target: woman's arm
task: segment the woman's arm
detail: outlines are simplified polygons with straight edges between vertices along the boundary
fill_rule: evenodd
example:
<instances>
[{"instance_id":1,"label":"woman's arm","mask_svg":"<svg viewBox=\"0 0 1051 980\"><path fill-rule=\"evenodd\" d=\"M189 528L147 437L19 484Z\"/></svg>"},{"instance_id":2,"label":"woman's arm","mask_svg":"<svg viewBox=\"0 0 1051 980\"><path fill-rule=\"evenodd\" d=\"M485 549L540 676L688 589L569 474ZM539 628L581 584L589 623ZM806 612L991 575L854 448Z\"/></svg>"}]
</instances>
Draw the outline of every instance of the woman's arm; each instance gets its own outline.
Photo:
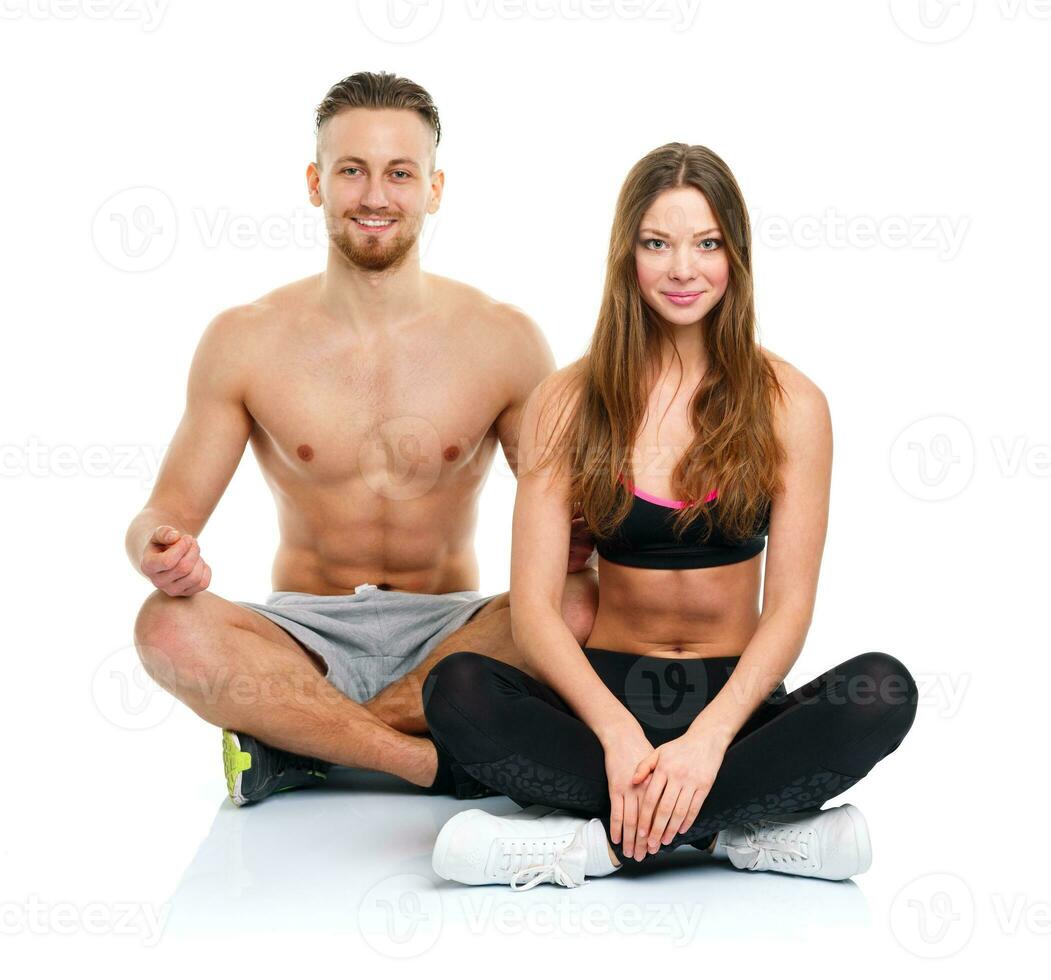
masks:
<instances>
[{"instance_id":1,"label":"woman's arm","mask_svg":"<svg viewBox=\"0 0 1051 980\"><path fill-rule=\"evenodd\" d=\"M563 619L561 608L567 573L566 557L570 540L571 510L568 498L568 472L556 473L553 464L538 470L537 460L557 436L556 404L568 381L568 369L561 370L534 389L523 410L518 445L518 483L513 515L510 599L512 635L515 645L535 677L550 686L601 739L620 728L631 727L641 732L641 727L598 677ZM573 410L570 402L563 419Z\"/></svg>"},{"instance_id":2,"label":"woman's arm","mask_svg":"<svg viewBox=\"0 0 1051 980\"><path fill-rule=\"evenodd\" d=\"M799 372L786 366L782 379L788 398L775 415L775 425L787 455L781 470L785 490L772 504L764 578L762 609L758 626L725 686L695 720L695 725L710 735L720 731L728 744L763 701L782 681L801 653L812 620L821 560L827 532L832 460L832 430L828 403L820 389Z\"/></svg>"},{"instance_id":3,"label":"woman's arm","mask_svg":"<svg viewBox=\"0 0 1051 980\"><path fill-rule=\"evenodd\" d=\"M571 401L563 417L552 413L569 371L558 372L535 390L524 409L519 444L519 471L512 532L511 593L511 620L514 643L533 674L556 691L602 743L610 801L610 837L613 844L622 844L625 857L632 857L636 846L638 814L650 781L632 779L638 765L653 749L636 718L617 700L593 670L561 616L561 607L567 572L565 556L569 545L571 513L568 497L569 473L549 463L542 470L537 464L543 448L552 445L563 419L574 409Z\"/></svg>"}]
</instances>

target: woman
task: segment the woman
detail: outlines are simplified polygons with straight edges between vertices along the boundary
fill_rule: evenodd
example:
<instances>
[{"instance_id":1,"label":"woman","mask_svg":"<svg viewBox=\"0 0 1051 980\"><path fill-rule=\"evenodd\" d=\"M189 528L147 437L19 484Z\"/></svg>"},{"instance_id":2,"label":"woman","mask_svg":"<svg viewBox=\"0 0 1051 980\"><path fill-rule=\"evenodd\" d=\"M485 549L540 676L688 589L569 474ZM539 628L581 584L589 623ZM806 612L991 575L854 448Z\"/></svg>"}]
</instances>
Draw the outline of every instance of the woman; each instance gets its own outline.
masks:
<instances>
[{"instance_id":1,"label":"woman","mask_svg":"<svg viewBox=\"0 0 1051 980\"><path fill-rule=\"evenodd\" d=\"M802 649L812 615L827 522L831 464L831 425L825 396L803 374L756 343L749 222L742 194L724 162L705 147L669 143L635 164L619 196L598 323L586 356L541 383L522 412L512 550L511 607L514 639L533 676L468 650L448 656L424 683L425 713L434 739L472 778L529 808L506 819L473 809L455 815L438 834L433 861L439 876L471 884L502 882L527 887L545 880L569 886L686 842L742 868L842 879L866 870L871 859L867 826L856 806L819 807L857 781L902 741L916 715L916 685L901 661L880 652L857 655L789 694L781 683ZM560 615L570 523L576 510L595 534L599 555L599 607L587 647L581 650ZM758 609L761 557L768 539L762 609Z\"/></svg>"}]
</instances>

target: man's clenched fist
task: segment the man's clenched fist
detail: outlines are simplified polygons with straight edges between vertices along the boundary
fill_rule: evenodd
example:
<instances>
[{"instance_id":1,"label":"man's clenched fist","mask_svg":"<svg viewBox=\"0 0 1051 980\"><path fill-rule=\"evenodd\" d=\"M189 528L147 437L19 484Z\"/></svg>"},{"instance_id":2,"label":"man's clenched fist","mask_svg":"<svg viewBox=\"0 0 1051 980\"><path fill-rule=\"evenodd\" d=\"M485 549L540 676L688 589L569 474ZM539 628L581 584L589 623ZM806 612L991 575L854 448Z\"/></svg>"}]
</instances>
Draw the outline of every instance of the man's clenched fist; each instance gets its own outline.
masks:
<instances>
[{"instance_id":1,"label":"man's clenched fist","mask_svg":"<svg viewBox=\"0 0 1051 980\"><path fill-rule=\"evenodd\" d=\"M181 534L175 528L166 525L156 528L147 544L140 562L140 569L156 588L171 596L189 596L207 588L211 578L211 570L201 557L199 545L195 538L187 534Z\"/></svg>"}]
</instances>

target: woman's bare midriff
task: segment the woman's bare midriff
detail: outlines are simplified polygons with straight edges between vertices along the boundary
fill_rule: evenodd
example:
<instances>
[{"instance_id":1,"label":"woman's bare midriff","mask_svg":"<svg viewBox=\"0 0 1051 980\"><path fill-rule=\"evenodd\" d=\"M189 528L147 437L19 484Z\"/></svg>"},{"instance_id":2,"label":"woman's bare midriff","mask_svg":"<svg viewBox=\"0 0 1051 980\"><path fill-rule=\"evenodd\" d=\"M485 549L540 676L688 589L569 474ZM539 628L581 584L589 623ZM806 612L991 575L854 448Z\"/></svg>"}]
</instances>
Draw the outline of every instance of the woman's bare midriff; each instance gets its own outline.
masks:
<instances>
[{"instance_id":1,"label":"woman's bare midriff","mask_svg":"<svg viewBox=\"0 0 1051 980\"><path fill-rule=\"evenodd\" d=\"M746 561L712 568L684 569L656 569L621 566L599 558L599 606L587 647L669 658L694 658L740 656L756 630L759 619L759 597L762 554Z\"/></svg>"}]
</instances>

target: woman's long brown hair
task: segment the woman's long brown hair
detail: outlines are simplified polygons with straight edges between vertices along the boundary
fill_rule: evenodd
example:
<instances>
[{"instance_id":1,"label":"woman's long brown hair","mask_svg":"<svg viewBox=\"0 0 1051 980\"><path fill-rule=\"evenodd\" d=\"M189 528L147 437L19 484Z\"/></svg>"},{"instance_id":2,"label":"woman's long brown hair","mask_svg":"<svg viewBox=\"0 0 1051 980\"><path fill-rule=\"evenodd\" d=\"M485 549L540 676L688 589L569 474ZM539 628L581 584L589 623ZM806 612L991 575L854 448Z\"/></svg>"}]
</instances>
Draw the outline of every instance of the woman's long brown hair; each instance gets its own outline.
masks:
<instances>
[{"instance_id":1,"label":"woman's long brown hair","mask_svg":"<svg viewBox=\"0 0 1051 980\"><path fill-rule=\"evenodd\" d=\"M717 506L720 526L730 538L748 537L774 497L784 490L778 471L786 456L773 428L773 398L783 391L769 360L758 345L753 292L750 225L743 195L727 165L707 147L671 142L652 151L634 165L620 191L610 241L605 282L597 324L586 354L573 365L561 390L548 404L559 411L551 442L540 450L537 469L554 459L558 468L569 463L570 503L596 537L606 538L615 531L632 507L632 494L616 481L619 473L634 486L631 455L660 363L661 340L671 342L681 369L682 361L668 325L646 304L638 284L635 251L641 220L657 196L668 188L694 187L704 195L720 227L731 270L725 294L706 317L702 329L708 367L688 407L695 436L671 475L676 497L689 503L676 514L674 529L677 534L702 515L710 535L712 506ZM719 497L710 505L705 499L715 487Z\"/></svg>"}]
</instances>

